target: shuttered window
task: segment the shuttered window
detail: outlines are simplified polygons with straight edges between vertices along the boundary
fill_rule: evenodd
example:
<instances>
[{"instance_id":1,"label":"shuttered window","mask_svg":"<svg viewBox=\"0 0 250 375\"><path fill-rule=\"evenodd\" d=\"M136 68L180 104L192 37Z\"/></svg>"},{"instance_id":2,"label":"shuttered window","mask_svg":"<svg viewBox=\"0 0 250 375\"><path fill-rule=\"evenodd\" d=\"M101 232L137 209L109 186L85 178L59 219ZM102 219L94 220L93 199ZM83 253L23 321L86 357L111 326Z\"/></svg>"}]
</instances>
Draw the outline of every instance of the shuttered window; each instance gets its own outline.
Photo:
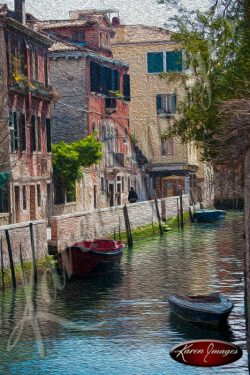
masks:
<instances>
[{"instance_id":1,"label":"shuttered window","mask_svg":"<svg viewBox=\"0 0 250 375\"><path fill-rule=\"evenodd\" d=\"M100 82L100 65L94 62L90 62L90 72L91 88L91 92L99 92Z\"/></svg>"},{"instance_id":2,"label":"shuttered window","mask_svg":"<svg viewBox=\"0 0 250 375\"><path fill-rule=\"evenodd\" d=\"M163 52L149 52L147 55L147 59L148 73L159 73L164 71L163 58Z\"/></svg>"},{"instance_id":3,"label":"shuttered window","mask_svg":"<svg viewBox=\"0 0 250 375\"><path fill-rule=\"evenodd\" d=\"M166 70L169 72L182 72L182 64L183 66L182 57L182 51L169 51L167 52L166 53Z\"/></svg>"},{"instance_id":4,"label":"shuttered window","mask_svg":"<svg viewBox=\"0 0 250 375\"><path fill-rule=\"evenodd\" d=\"M110 67L102 65L100 65L94 62L90 62L90 80L91 92L101 93L107 96L110 90L111 91L120 91L120 75L119 71L115 69L111 69Z\"/></svg>"},{"instance_id":5,"label":"shuttered window","mask_svg":"<svg viewBox=\"0 0 250 375\"><path fill-rule=\"evenodd\" d=\"M46 118L46 132L47 148L47 152L51 152L51 120L48 118Z\"/></svg>"},{"instance_id":6,"label":"shuttered window","mask_svg":"<svg viewBox=\"0 0 250 375\"><path fill-rule=\"evenodd\" d=\"M125 101L129 101L131 100L130 85L130 75L126 74L124 74L123 79L123 94Z\"/></svg>"},{"instance_id":7,"label":"shuttered window","mask_svg":"<svg viewBox=\"0 0 250 375\"><path fill-rule=\"evenodd\" d=\"M18 143L19 139L18 134L18 128L17 113L15 112L10 112L9 115L9 123L10 133L11 151L13 152L18 151Z\"/></svg>"},{"instance_id":8,"label":"shuttered window","mask_svg":"<svg viewBox=\"0 0 250 375\"><path fill-rule=\"evenodd\" d=\"M30 137L31 152L37 151L36 150L36 119L34 115L32 115L31 120Z\"/></svg>"},{"instance_id":9,"label":"shuttered window","mask_svg":"<svg viewBox=\"0 0 250 375\"><path fill-rule=\"evenodd\" d=\"M26 149L26 117L24 113L22 113L20 117L20 149L21 151L25 151Z\"/></svg>"}]
</instances>

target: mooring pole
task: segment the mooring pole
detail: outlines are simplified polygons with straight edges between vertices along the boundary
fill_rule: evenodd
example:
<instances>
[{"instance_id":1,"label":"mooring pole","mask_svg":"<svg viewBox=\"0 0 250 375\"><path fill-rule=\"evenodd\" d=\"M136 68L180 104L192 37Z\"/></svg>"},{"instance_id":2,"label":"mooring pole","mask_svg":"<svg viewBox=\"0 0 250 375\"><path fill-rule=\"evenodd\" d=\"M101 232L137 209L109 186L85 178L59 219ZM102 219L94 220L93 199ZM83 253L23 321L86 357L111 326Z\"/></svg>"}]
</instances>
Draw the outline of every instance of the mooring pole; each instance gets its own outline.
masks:
<instances>
[{"instance_id":1,"label":"mooring pole","mask_svg":"<svg viewBox=\"0 0 250 375\"><path fill-rule=\"evenodd\" d=\"M179 211L179 198L177 198L177 221L178 229L180 229L180 217L179 214L180 216Z\"/></svg>"},{"instance_id":2,"label":"mooring pole","mask_svg":"<svg viewBox=\"0 0 250 375\"><path fill-rule=\"evenodd\" d=\"M6 237L8 250L9 258L10 267L11 271L12 279L12 284L14 290L16 287L16 279L14 265L12 250L10 238L8 230L5 230Z\"/></svg>"},{"instance_id":3,"label":"mooring pole","mask_svg":"<svg viewBox=\"0 0 250 375\"><path fill-rule=\"evenodd\" d=\"M161 216L160 215L158 203L156 191L154 191L154 198L156 209L157 216L159 225L160 234L162 235L164 233L163 230L161 219Z\"/></svg>"},{"instance_id":4,"label":"mooring pole","mask_svg":"<svg viewBox=\"0 0 250 375\"><path fill-rule=\"evenodd\" d=\"M33 227L33 223L31 223L29 224L30 232L31 250L32 254L32 280L35 282L33 283L37 283L37 271L36 262L35 247L34 236Z\"/></svg>"},{"instance_id":5,"label":"mooring pole","mask_svg":"<svg viewBox=\"0 0 250 375\"><path fill-rule=\"evenodd\" d=\"M181 228L183 231L184 227L184 221L183 206L183 194L181 189L180 192L180 218Z\"/></svg>"},{"instance_id":6,"label":"mooring pole","mask_svg":"<svg viewBox=\"0 0 250 375\"><path fill-rule=\"evenodd\" d=\"M1 272L2 286L3 290L5 288L4 277L4 267L3 252L3 240L1 235L0 247L1 255Z\"/></svg>"},{"instance_id":7,"label":"mooring pole","mask_svg":"<svg viewBox=\"0 0 250 375\"><path fill-rule=\"evenodd\" d=\"M124 217L125 221L126 230L128 245L130 247L134 246L133 245L133 240L131 230L130 223L129 219L127 206L125 205L123 208Z\"/></svg>"},{"instance_id":8,"label":"mooring pole","mask_svg":"<svg viewBox=\"0 0 250 375\"><path fill-rule=\"evenodd\" d=\"M121 241L121 218L119 215L119 241Z\"/></svg>"}]
</instances>

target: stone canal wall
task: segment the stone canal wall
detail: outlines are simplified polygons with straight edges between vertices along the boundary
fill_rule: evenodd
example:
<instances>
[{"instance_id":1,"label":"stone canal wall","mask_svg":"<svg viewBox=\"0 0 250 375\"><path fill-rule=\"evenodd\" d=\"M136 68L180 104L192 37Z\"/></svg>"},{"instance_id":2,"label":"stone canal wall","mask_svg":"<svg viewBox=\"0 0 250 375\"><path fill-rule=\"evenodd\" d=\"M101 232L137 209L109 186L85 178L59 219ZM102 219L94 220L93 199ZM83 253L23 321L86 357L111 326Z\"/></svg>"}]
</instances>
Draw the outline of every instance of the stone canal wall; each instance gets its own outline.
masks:
<instances>
[{"instance_id":1,"label":"stone canal wall","mask_svg":"<svg viewBox=\"0 0 250 375\"><path fill-rule=\"evenodd\" d=\"M14 264L20 264L20 246L21 244L22 257L25 262L29 262L32 260L32 256L30 234L30 230L29 226L30 222L22 223L4 226L0 226L0 249L2 242L4 267L9 267L9 257L6 236L6 231L7 229L10 237L10 239ZM47 237L47 228L46 221L33 221L33 227L34 239L36 259L42 258L48 254Z\"/></svg>"},{"instance_id":2,"label":"stone canal wall","mask_svg":"<svg viewBox=\"0 0 250 375\"><path fill-rule=\"evenodd\" d=\"M97 238L114 232L118 233L120 227L121 232L125 230L125 225L123 213L123 206L118 206L114 207L108 208L93 211L81 212L65 215L52 217L50 221L51 225L51 245L57 247L58 251L62 251L76 241ZM154 201L146 201L127 205L132 230L134 228L153 223L157 223L157 218L156 209ZM168 198L158 200L159 207L163 220L177 215L177 197L170 197ZM189 195L183 195L183 205L185 213L189 208Z\"/></svg>"}]
</instances>

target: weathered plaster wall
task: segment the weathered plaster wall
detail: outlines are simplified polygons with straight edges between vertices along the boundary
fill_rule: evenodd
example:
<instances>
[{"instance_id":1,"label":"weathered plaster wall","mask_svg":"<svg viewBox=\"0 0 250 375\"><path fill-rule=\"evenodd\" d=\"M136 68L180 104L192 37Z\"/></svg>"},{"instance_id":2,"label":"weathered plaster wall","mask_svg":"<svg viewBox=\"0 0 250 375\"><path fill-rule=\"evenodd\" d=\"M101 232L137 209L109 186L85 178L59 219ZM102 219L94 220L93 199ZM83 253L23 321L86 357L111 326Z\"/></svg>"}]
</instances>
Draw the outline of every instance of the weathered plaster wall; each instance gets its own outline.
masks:
<instances>
[{"instance_id":1,"label":"weathered plaster wall","mask_svg":"<svg viewBox=\"0 0 250 375\"><path fill-rule=\"evenodd\" d=\"M118 233L119 223L120 223L122 232L125 230L125 224L123 214L123 206L117 206L119 207L107 208L93 211L81 212L69 215L59 216L51 218L51 239L53 244L57 246L60 252L77 240L86 239L90 239L102 236L109 233L113 233L115 229ZM153 222L157 222L156 210L154 201L146 201L128 205L128 210L132 228L149 224ZM177 213L177 201L175 197L159 200L159 206L164 218L175 216ZM189 202L189 196L184 194L183 198L184 206L184 210L188 212Z\"/></svg>"}]
</instances>

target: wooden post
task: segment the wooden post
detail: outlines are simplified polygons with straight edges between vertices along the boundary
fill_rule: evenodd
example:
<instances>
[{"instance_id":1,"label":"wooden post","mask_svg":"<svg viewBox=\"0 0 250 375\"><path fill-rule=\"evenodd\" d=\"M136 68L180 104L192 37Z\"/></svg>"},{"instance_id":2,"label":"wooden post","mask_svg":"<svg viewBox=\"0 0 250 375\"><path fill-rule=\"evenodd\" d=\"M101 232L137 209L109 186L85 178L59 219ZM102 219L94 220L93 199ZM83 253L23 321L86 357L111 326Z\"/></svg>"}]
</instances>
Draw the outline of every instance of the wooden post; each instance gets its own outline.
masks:
<instances>
[{"instance_id":1,"label":"wooden post","mask_svg":"<svg viewBox=\"0 0 250 375\"><path fill-rule=\"evenodd\" d=\"M22 245L20 241L19 253L20 263L22 272L23 282L25 282L24 266L23 258L22 253Z\"/></svg>"},{"instance_id":2,"label":"wooden post","mask_svg":"<svg viewBox=\"0 0 250 375\"><path fill-rule=\"evenodd\" d=\"M121 241L121 218L119 215L119 241Z\"/></svg>"},{"instance_id":3,"label":"wooden post","mask_svg":"<svg viewBox=\"0 0 250 375\"><path fill-rule=\"evenodd\" d=\"M183 197L182 190L180 190L180 224L182 231L184 228L184 224L183 209Z\"/></svg>"},{"instance_id":4,"label":"wooden post","mask_svg":"<svg viewBox=\"0 0 250 375\"><path fill-rule=\"evenodd\" d=\"M162 224L161 222L161 218L159 210L157 197L156 192L154 189L154 197L156 209L157 216L159 225L160 234L162 235L164 233L163 230Z\"/></svg>"},{"instance_id":5,"label":"wooden post","mask_svg":"<svg viewBox=\"0 0 250 375\"><path fill-rule=\"evenodd\" d=\"M177 198L177 219L178 229L180 229L180 223L179 208L179 198Z\"/></svg>"},{"instance_id":6,"label":"wooden post","mask_svg":"<svg viewBox=\"0 0 250 375\"><path fill-rule=\"evenodd\" d=\"M133 246L133 240L131 230L130 223L129 219L127 206L125 205L123 208L124 217L125 221L126 230L128 243L128 246Z\"/></svg>"},{"instance_id":7,"label":"wooden post","mask_svg":"<svg viewBox=\"0 0 250 375\"><path fill-rule=\"evenodd\" d=\"M1 235L0 247L1 255L1 274L2 286L3 290L5 286L4 279L4 267L3 252L3 240Z\"/></svg>"},{"instance_id":8,"label":"wooden post","mask_svg":"<svg viewBox=\"0 0 250 375\"><path fill-rule=\"evenodd\" d=\"M31 250L32 252L32 280L35 282L33 283L37 283L37 273L36 260L35 249L34 236L33 227L33 223L31 223L29 224L30 232Z\"/></svg>"},{"instance_id":9,"label":"wooden post","mask_svg":"<svg viewBox=\"0 0 250 375\"><path fill-rule=\"evenodd\" d=\"M14 265L12 250L10 238L8 230L5 230L6 237L8 250L10 266L12 278L12 284L14 290L16 287L16 279Z\"/></svg>"}]
</instances>

